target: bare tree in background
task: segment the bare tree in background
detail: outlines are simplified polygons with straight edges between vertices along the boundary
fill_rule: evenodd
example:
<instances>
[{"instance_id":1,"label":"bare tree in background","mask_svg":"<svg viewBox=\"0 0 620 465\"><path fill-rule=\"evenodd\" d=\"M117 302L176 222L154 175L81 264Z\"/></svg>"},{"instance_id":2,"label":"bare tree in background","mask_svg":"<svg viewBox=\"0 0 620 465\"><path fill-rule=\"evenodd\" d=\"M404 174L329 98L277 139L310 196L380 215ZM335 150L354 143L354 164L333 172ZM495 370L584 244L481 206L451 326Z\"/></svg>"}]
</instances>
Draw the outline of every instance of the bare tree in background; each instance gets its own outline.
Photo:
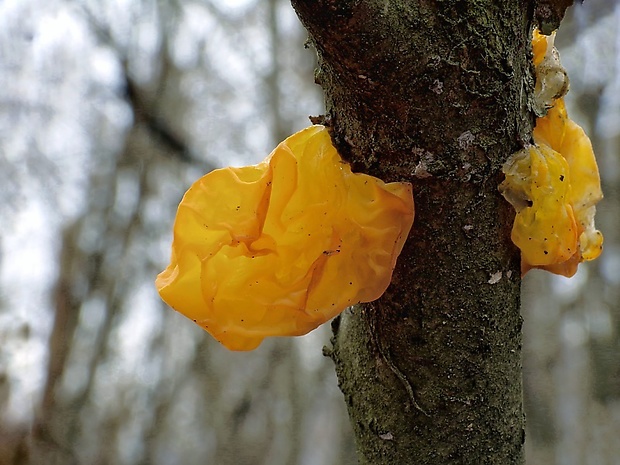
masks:
<instances>
[{"instance_id":1,"label":"bare tree in background","mask_svg":"<svg viewBox=\"0 0 620 465\"><path fill-rule=\"evenodd\" d=\"M83 212L62 227L47 370L42 399L32 430L30 457L32 463L60 464L79 463L199 463L242 464L345 463L344 416L321 429L316 422L340 408L331 369L317 349L312 366L305 368L306 358L290 340L271 341L261 350L243 357L226 352L159 302L149 304L150 314L135 308L137 292L154 294L153 279L167 257L153 254L169 247L170 228L178 199L192 179L227 161L226 152L250 152L257 148L244 146L246 140L269 147L284 134L293 131L295 118L306 120L294 103L313 99L311 90L304 93L302 76L312 85L311 55L292 60L290 50L302 51L305 38L289 4L271 1L232 11L210 2L138 2L130 13L136 23L127 36L120 33L113 20L118 11L99 3L75 3L73 12L84 22L96 45L114 55L121 71L115 95L126 103L132 116L129 126L112 135L122 138L117 150L109 152L110 139L94 139L92 168L87 180ZM230 76L214 51L219 46L231 47L243 64L231 60L227 68L246 67L247 76ZM120 374L118 361L132 345L122 344L134 336L141 343L133 348L140 371ZM182 28L192 27L192 14L212 23L209 33L190 38ZM310 444L326 433L334 446L318 456ZM218 111L238 101L251 115L220 115ZM206 106L210 117L193 127L191 116ZM192 57L177 43L197 39ZM260 59L252 55L254 41L262 44ZM282 82L285 78L303 86L299 90ZM145 322L152 334L142 334ZM97 124L106 125L104 114ZM208 140L206 148L196 142Z\"/></svg>"}]
</instances>

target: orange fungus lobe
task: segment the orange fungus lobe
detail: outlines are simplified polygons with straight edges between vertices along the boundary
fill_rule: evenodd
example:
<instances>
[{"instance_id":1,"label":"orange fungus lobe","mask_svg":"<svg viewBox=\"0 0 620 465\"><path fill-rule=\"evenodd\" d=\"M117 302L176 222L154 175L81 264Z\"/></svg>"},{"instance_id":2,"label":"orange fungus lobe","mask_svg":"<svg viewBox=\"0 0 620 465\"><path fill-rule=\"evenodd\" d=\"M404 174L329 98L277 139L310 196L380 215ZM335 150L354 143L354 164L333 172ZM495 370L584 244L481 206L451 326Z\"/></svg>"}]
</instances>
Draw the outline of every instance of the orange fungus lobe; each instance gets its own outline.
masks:
<instances>
[{"instance_id":1,"label":"orange fungus lobe","mask_svg":"<svg viewBox=\"0 0 620 465\"><path fill-rule=\"evenodd\" d=\"M161 296L171 307L193 320L230 350L253 350L265 337L301 335L307 333L353 304L376 300L388 288L395 263L413 223L414 209L411 185L407 183L386 183L369 175L353 173L334 148L327 130L322 126L311 126L287 138L261 163L252 166L218 169L204 176L192 185L180 203L174 225L174 235L170 265L157 277L156 285Z\"/></svg>"},{"instance_id":2,"label":"orange fungus lobe","mask_svg":"<svg viewBox=\"0 0 620 465\"><path fill-rule=\"evenodd\" d=\"M532 268L540 268L569 277L575 273L580 262L597 258L602 250L603 236L594 226L595 205L602 197L599 172L590 140L581 127L568 117L563 98L566 88L559 89L569 81L562 83L559 56L553 46L553 36L547 37L535 31L533 41L534 61L537 79L537 89L555 89L554 92L536 93L536 99L545 93L544 100L539 103L545 107L546 114L538 118L533 133L534 144L512 155L504 166L505 179L500 186L500 191L517 211L512 232L513 242L521 249L523 274Z\"/></svg>"}]
</instances>

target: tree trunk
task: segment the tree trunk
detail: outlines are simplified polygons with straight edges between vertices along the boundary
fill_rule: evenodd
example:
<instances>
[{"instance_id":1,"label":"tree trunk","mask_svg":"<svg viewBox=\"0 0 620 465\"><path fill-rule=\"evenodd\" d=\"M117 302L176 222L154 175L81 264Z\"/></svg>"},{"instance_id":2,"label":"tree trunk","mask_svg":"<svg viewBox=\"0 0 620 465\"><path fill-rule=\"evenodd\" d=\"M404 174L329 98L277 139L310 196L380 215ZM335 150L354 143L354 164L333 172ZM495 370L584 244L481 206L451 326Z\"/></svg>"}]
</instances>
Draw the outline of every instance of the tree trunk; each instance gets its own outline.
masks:
<instances>
[{"instance_id":1,"label":"tree trunk","mask_svg":"<svg viewBox=\"0 0 620 465\"><path fill-rule=\"evenodd\" d=\"M316 79L326 93L327 115L316 119L331 127L334 144L355 169L391 181L410 181L413 185L416 213L413 229L397 265L390 288L378 301L353 307L334 322L333 348L325 350L333 359L355 433L361 464L498 464L523 464L524 425L521 372L520 257L509 237L515 210L498 194L502 163L529 140L534 119L528 107L534 83L530 66L530 30L535 8L534 0L456 0L414 1L360 0L292 0L293 5L308 31L320 59Z\"/></svg>"}]
</instances>

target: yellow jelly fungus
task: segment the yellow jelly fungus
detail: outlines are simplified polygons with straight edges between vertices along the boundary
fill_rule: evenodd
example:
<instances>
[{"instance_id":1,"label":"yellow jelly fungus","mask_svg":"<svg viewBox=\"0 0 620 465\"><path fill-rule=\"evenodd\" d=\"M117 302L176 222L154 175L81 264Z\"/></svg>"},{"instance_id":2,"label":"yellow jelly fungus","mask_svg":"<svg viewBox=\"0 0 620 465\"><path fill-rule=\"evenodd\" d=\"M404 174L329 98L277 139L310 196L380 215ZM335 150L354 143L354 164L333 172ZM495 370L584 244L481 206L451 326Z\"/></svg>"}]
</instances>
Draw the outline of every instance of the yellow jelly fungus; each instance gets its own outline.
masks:
<instances>
[{"instance_id":1,"label":"yellow jelly fungus","mask_svg":"<svg viewBox=\"0 0 620 465\"><path fill-rule=\"evenodd\" d=\"M561 75L565 73L559 61L559 55L553 46L553 36L546 37L534 30L533 47L537 81L537 90L546 89L551 91L535 92L535 99L545 97L537 103L545 107L546 115L537 119L533 135L535 144L512 155L503 167L506 178L499 188L504 196L517 210L512 232L513 241L522 251L522 274L532 268L539 268L569 277L574 275L580 262L597 258L602 250L603 236L594 226L595 205L602 197L599 173L590 140L582 129L568 117L562 96L567 91L568 79L563 80Z\"/></svg>"},{"instance_id":2,"label":"yellow jelly fungus","mask_svg":"<svg viewBox=\"0 0 620 465\"><path fill-rule=\"evenodd\" d=\"M578 225L580 253L583 260L592 260L598 257L602 251L603 237L600 231L596 230L594 223L595 206L603 197L601 188L599 172L591 142L584 130L567 116L563 99L558 99L544 118L538 118L533 134L536 144L545 144L557 151L566 159L569 169L571 184L571 190L569 201L573 208Z\"/></svg>"},{"instance_id":3,"label":"yellow jelly fungus","mask_svg":"<svg viewBox=\"0 0 620 465\"><path fill-rule=\"evenodd\" d=\"M546 146L530 146L513 155L503 168L507 179L500 185L500 190L513 205L517 211L512 230L512 240L521 250L523 262L533 266L543 266L563 262L571 258L577 249L577 228L573 210L568 201L570 190L569 168L563 156Z\"/></svg>"},{"instance_id":4,"label":"yellow jelly fungus","mask_svg":"<svg viewBox=\"0 0 620 465\"><path fill-rule=\"evenodd\" d=\"M180 203L175 222L170 265L157 277L156 285L163 300L206 330L230 350L253 350L268 336L303 335L336 315L349 306L378 299L389 285L393 269L413 223L414 209L411 185L407 183L386 183L369 175L353 173L334 148L326 128L317 125L305 129L287 138L261 163L247 167L218 169L204 176L191 186Z\"/></svg>"}]
</instances>

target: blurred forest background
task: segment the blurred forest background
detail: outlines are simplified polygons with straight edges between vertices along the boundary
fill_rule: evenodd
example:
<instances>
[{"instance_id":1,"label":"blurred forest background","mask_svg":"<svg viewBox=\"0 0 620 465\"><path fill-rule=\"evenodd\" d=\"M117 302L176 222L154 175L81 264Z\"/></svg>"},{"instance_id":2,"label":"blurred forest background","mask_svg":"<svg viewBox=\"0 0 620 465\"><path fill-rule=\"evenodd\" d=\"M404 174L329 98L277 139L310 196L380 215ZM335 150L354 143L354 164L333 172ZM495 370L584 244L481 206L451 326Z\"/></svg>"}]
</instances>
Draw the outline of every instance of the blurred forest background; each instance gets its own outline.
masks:
<instances>
[{"instance_id":1,"label":"blurred forest background","mask_svg":"<svg viewBox=\"0 0 620 465\"><path fill-rule=\"evenodd\" d=\"M309 124L307 116L322 113L322 94L313 82L314 52L303 48L306 35L286 0L2 0L0 10L0 464L75 464L344 465L356 463L351 432L331 361L320 354L330 335L328 325L302 338L268 340L251 353L229 353L193 323L166 307L158 298L152 281L169 259L172 223L178 201L191 182L216 166L258 163L283 138ZM590 0L571 9L556 42L570 76L569 113L593 137L606 195L598 210L597 224L605 235L605 250L600 260L583 265L571 280L532 270L524 280L524 369L528 465L620 465L620 40L620 0Z\"/></svg>"}]
</instances>

